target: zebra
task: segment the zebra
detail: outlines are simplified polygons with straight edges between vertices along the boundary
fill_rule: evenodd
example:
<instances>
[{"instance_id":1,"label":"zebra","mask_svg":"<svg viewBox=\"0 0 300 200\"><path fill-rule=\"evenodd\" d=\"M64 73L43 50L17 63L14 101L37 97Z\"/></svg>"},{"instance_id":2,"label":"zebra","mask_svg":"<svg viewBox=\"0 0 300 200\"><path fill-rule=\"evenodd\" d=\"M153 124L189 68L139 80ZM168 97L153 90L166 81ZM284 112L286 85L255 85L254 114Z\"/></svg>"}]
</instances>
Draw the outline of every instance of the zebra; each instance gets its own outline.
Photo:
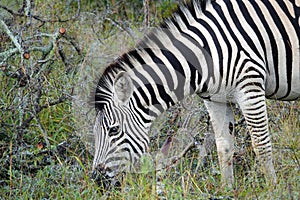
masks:
<instances>
[{"instance_id":1,"label":"zebra","mask_svg":"<svg viewBox=\"0 0 300 200\"><path fill-rule=\"evenodd\" d=\"M150 143L148 133L152 123L159 115L179 101L192 94L196 94L202 97L209 114L214 131L222 183L230 187L234 186L233 164L234 142L234 118L231 105L236 103L242 112L251 136L252 145L262 170L268 183L276 184L277 180L273 162L271 139L269 132L266 105L266 98L291 101L300 99L300 43L299 39L300 29L300 0L196 0L181 4L173 15L148 34L132 49L120 56L105 69L98 82L95 92L95 105L97 113L94 127L95 141L95 154L93 162L93 170L101 172L103 177L110 178L123 171L128 170L128 163L138 162L141 156L147 152Z\"/></svg>"}]
</instances>

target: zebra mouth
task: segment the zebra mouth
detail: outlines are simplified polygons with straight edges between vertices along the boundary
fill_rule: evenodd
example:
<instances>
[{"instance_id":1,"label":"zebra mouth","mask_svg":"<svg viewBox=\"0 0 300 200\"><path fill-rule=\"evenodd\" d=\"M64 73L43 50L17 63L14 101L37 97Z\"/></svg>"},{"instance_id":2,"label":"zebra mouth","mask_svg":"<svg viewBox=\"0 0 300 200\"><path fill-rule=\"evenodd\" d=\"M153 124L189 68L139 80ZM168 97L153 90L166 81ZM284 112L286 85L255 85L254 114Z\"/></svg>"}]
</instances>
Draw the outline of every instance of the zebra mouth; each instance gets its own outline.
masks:
<instances>
[{"instance_id":1,"label":"zebra mouth","mask_svg":"<svg viewBox=\"0 0 300 200\"><path fill-rule=\"evenodd\" d=\"M107 169L104 171L101 167L97 167L92 173L91 175L91 179L95 181L100 188L101 191L104 192L109 190L113 188L116 189L121 187L121 180L119 180L119 177L112 176L111 173L108 172L111 170Z\"/></svg>"}]
</instances>

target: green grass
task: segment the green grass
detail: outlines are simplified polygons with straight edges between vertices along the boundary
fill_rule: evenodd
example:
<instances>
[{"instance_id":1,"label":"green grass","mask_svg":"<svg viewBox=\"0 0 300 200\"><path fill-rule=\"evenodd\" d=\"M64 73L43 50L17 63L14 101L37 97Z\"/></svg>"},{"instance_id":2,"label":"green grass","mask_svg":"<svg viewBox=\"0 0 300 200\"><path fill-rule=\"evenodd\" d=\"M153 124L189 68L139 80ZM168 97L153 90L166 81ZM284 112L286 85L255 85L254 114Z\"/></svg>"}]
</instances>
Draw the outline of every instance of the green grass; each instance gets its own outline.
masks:
<instances>
[{"instance_id":1,"label":"green grass","mask_svg":"<svg viewBox=\"0 0 300 200\"><path fill-rule=\"evenodd\" d=\"M290 106L285 103L274 104L273 100L269 107L271 120L275 119L279 110L283 113L290 116L284 119L278 118L279 122L270 123L274 144L275 163L278 179L278 184L275 189L271 189L266 185L261 173L257 169L251 148L245 152L245 157L250 158L240 161L238 164L244 167L235 166L236 180L236 187L233 191L221 187L219 172L215 152L212 156L212 161L205 166L195 170L198 160L197 151L189 152L177 165L166 172L162 178L165 188L165 195L167 199L206 199L210 198L237 199L297 199L299 196L300 171L299 173L299 131L300 129L298 120L299 114L296 108L300 103L292 103ZM47 166L40 170L35 174L27 175L22 174L22 171L11 171L11 182L3 188L2 192L3 197L30 199L52 198L77 199L98 199L101 195L100 189L89 177L91 159L87 160L81 161L82 157L78 157L69 156L73 160L66 163L60 163ZM156 188L156 180L154 171L143 174L125 174L120 190L111 190L106 194L108 199L157 199Z\"/></svg>"}]
</instances>

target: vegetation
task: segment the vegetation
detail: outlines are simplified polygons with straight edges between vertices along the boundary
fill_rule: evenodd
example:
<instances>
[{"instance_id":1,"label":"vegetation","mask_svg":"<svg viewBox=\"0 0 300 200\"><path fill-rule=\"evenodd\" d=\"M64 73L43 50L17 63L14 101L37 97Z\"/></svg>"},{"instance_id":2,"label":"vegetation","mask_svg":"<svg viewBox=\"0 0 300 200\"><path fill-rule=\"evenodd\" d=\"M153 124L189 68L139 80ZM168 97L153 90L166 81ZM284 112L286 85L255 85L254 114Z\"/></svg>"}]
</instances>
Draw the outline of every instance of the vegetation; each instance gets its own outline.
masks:
<instances>
[{"instance_id":1,"label":"vegetation","mask_svg":"<svg viewBox=\"0 0 300 200\"><path fill-rule=\"evenodd\" d=\"M300 199L300 102L288 102L268 101L270 124L275 155L275 165L279 181L275 188L268 187L259 171L242 116L236 110L236 147L235 164L236 188L232 191L221 186L215 147L209 142L203 147L206 138L211 135L207 114L199 98L182 102L167 112L156 121L151 132L152 152L157 151L164 141L171 135L180 140L180 132L195 130L198 134L193 138L199 145L187 151L177 164L161 172L149 171L146 161L144 165L145 173L125 173L120 187L105 191L91 179L91 167L93 156L93 146L92 127L95 114L90 102L90 95L102 69L116 57L135 45L149 28L156 25L176 8L176 0L145 1L135 0L107 0L103 1L85 0L56 1L56 0L36 1L2 0L0 4L0 158L0 199L100 199L156 199L164 197L170 199ZM157 193L157 176L163 185L161 197ZM185 122L192 110L192 117L187 126Z\"/></svg>"}]
</instances>

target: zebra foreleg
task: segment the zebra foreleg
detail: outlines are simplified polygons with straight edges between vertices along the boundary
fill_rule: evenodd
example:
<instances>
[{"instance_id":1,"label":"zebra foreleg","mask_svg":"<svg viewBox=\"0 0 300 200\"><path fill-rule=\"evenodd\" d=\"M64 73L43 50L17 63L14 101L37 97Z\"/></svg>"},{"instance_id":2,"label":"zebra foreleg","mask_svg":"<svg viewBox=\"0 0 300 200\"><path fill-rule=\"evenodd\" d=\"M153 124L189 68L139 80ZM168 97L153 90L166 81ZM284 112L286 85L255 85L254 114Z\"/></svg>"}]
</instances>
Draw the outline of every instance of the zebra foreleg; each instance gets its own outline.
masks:
<instances>
[{"instance_id":1,"label":"zebra foreleg","mask_svg":"<svg viewBox=\"0 0 300 200\"><path fill-rule=\"evenodd\" d=\"M210 115L215 135L216 144L221 174L222 183L227 185L228 187L232 187L234 182L233 169L233 165L234 143L234 119L232 110L229 104L224 103L220 103L208 101L204 101Z\"/></svg>"},{"instance_id":2,"label":"zebra foreleg","mask_svg":"<svg viewBox=\"0 0 300 200\"><path fill-rule=\"evenodd\" d=\"M277 181L274 167L272 157L272 153L271 138L269 133L268 124L267 112L265 99L263 91L260 95L257 91L254 95L249 92L241 96L244 96L239 103L241 109L245 118L248 128L250 132L252 144L254 151L257 157L263 173L265 174L268 185L269 184L275 185Z\"/></svg>"}]
</instances>

